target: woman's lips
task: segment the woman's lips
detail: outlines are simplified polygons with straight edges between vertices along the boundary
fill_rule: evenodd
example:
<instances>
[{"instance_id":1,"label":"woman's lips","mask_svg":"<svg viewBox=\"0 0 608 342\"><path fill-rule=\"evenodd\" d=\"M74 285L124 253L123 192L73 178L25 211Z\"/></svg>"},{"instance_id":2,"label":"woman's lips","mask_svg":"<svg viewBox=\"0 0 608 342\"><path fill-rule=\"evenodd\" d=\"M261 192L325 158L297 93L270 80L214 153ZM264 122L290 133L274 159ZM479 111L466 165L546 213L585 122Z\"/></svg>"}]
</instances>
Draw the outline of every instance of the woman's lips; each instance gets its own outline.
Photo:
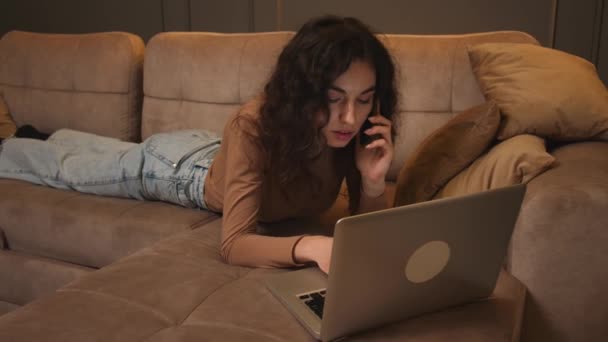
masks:
<instances>
[{"instance_id":1,"label":"woman's lips","mask_svg":"<svg viewBox=\"0 0 608 342\"><path fill-rule=\"evenodd\" d=\"M346 141L350 140L353 135L354 132L350 131L332 131L337 139L342 141Z\"/></svg>"}]
</instances>

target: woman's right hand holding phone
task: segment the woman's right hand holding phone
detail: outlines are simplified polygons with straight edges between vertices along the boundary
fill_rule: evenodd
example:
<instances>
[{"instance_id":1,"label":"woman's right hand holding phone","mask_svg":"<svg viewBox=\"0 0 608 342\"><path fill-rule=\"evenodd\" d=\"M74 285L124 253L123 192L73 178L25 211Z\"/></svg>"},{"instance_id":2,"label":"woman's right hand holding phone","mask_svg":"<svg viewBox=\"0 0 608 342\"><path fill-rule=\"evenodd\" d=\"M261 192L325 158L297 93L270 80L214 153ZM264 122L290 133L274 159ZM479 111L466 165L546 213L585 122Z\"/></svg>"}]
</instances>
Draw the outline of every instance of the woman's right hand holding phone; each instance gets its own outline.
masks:
<instances>
[{"instance_id":1,"label":"woman's right hand holding phone","mask_svg":"<svg viewBox=\"0 0 608 342\"><path fill-rule=\"evenodd\" d=\"M373 198L384 193L385 185L385 178L391 164L394 153L394 147L392 139L391 130L392 122L387 118L379 114L368 116L367 120L372 124L371 128L363 129L362 134L370 136L376 135L379 137L363 147L357 143L356 152L356 164L361 174L362 186L362 191Z\"/></svg>"}]
</instances>

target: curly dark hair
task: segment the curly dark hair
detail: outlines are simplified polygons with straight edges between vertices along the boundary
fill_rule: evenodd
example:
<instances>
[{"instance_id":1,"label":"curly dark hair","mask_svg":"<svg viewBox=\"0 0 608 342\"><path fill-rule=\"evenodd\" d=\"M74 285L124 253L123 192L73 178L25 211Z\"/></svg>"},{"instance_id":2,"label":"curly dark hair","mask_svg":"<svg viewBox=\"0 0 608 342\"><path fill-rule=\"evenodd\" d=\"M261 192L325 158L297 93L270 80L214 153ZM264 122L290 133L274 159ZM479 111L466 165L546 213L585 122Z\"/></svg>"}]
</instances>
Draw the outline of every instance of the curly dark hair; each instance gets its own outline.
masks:
<instances>
[{"instance_id":1,"label":"curly dark hair","mask_svg":"<svg viewBox=\"0 0 608 342\"><path fill-rule=\"evenodd\" d=\"M364 61L374 67L376 75L375 94L374 101L379 102L382 114L392 120L397 106L397 93L395 83L395 68L392 58L383 44L368 27L356 18L344 18L330 15L312 19L304 24L301 28L282 50L272 75L264 89L265 100L261 107L258 128L260 142L267 154L266 164L278 175L280 187L285 188L291 182L302 176L311 177L307 165L321 154L326 142L318 123L318 114L323 113L322 127L328 122L329 114L328 90L334 81L347 70L353 61ZM354 155L354 139L344 150L345 154Z\"/></svg>"}]
</instances>

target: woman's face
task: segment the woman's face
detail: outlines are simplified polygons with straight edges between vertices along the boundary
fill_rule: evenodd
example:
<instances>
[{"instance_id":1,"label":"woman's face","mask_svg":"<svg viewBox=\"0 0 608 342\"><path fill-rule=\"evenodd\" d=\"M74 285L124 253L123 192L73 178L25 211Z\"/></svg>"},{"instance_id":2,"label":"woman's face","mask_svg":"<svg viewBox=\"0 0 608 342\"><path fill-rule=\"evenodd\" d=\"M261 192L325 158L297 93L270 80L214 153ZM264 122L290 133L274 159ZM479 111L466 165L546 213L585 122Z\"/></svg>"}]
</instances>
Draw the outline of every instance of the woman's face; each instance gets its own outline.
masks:
<instances>
[{"instance_id":1,"label":"woman's face","mask_svg":"<svg viewBox=\"0 0 608 342\"><path fill-rule=\"evenodd\" d=\"M322 128L322 132L326 139L328 146L336 148L345 147L358 133L362 125L370 113L372 109L375 90L376 77L374 68L368 62L357 61L353 61L347 70L336 79L332 84L327 94L330 114L327 124Z\"/></svg>"}]
</instances>

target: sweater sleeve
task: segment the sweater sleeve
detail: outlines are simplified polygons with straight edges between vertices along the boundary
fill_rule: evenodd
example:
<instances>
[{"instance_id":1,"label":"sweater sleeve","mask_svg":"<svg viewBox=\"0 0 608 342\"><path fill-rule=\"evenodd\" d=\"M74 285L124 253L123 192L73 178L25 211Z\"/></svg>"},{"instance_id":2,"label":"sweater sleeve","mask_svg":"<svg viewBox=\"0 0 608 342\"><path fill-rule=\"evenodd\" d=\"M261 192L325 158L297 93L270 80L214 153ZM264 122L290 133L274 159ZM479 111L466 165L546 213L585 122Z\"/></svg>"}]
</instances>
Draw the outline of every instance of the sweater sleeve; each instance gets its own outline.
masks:
<instances>
[{"instance_id":1,"label":"sweater sleeve","mask_svg":"<svg viewBox=\"0 0 608 342\"><path fill-rule=\"evenodd\" d=\"M225 182L221 242L221 256L228 264L257 267L287 267L296 265L293 250L302 236L282 237L273 237L256 234L256 228L262 200L262 185L264 177L264 167L262 159L262 150L259 144L255 142L251 133L254 132L252 123L248 119L241 120L237 118L226 129L223 143L227 149L227 155L225 173Z\"/></svg>"},{"instance_id":2,"label":"sweater sleeve","mask_svg":"<svg viewBox=\"0 0 608 342\"><path fill-rule=\"evenodd\" d=\"M359 213L364 213L381 210L388 208L388 201L386 197L386 191L382 194L380 196L374 197L367 196L362 190L361 193L359 208Z\"/></svg>"},{"instance_id":3,"label":"sweater sleeve","mask_svg":"<svg viewBox=\"0 0 608 342\"><path fill-rule=\"evenodd\" d=\"M349 197L349 210L352 215L381 210L385 209L389 207L389 201L386 195L386 191L381 195L377 197L370 197L363 192L361 186L361 176L353 162L350 169L346 173L346 180Z\"/></svg>"}]
</instances>

